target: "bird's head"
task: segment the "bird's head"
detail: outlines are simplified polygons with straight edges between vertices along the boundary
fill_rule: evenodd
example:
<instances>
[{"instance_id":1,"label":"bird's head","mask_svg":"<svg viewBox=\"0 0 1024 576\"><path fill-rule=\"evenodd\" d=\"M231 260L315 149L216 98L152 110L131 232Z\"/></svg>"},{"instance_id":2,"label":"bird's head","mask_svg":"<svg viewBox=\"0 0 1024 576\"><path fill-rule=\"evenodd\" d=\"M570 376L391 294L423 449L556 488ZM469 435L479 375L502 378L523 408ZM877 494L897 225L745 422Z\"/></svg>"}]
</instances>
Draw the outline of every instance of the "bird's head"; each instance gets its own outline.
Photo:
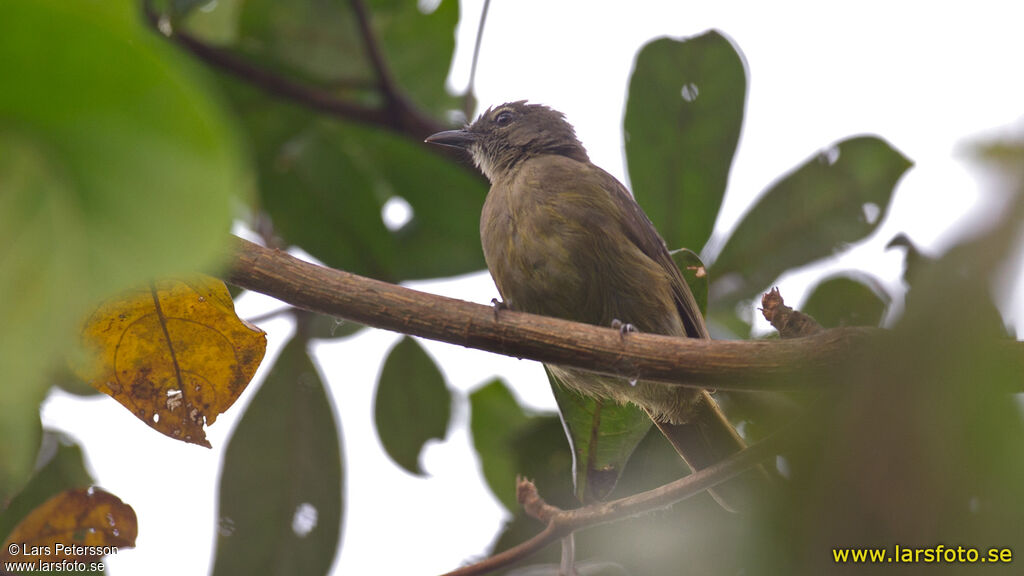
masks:
<instances>
[{"instance_id":1,"label":"bird's head","mask_svg":"<svg viewBox=\"0 0 1024 576\"><path fill-rule=\"evenodd\" d=\"M476 165L492 183L498 178L512 170L523 161L529 158L549 154L564 155L584 162L588 161L586 151L577 138L573 127L566 120L563 114L546 106L517 101L490 108L478 117L476 121L461 130L444 131L427 137L426 142L465 149L471 154Z\"/></svg>"}]
</instances>

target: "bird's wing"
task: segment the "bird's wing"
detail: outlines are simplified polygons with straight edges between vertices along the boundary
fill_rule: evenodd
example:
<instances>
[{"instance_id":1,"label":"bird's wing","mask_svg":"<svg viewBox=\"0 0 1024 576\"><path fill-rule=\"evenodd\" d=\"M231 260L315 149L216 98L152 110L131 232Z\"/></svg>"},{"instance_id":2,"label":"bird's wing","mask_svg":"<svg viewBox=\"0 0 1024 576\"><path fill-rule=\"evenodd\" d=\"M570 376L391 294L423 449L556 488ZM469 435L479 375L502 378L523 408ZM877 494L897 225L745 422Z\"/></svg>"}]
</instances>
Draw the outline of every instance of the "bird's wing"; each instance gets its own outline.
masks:
<instances>
[{"instance_id":1,"label":"bird's wing","mask_svg":"<svg viewBox=\"0 0 1024 576\"><path fill-rule=\"evenodd\" d=\"M623 223L623 228L632 242L645 254L663 268L670 278L675 302L686 331L687 336L697 338L710 338L698 305L681 272L672 257L663 239L659 234L653 224L626 188L616 178L599 168L603 180L603 189L616 192L612 198L623 209L619 211L628 221Z\"/></svg>"}]
</instances>

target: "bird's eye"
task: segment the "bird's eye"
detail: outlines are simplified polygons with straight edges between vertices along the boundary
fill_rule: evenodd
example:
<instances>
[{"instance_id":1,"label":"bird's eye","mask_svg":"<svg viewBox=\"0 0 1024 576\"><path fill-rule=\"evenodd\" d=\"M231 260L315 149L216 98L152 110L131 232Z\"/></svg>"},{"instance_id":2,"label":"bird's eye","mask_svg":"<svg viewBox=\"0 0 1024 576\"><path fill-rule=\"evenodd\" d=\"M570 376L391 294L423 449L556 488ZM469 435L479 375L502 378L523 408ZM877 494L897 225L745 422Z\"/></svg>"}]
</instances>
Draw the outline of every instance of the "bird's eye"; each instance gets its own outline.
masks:
<instances>
[{"instance_id":1,"label":"bird's eye","mask_svg":"<svg viewBox=\"0 0 1024 576\"><path fill-rule=\"evenodd\" d=\"M513 119L513 112L506 110L499 112L495 118L495 123L500 126L504 126L509 124Z\"/></svg>"}]
</instances>

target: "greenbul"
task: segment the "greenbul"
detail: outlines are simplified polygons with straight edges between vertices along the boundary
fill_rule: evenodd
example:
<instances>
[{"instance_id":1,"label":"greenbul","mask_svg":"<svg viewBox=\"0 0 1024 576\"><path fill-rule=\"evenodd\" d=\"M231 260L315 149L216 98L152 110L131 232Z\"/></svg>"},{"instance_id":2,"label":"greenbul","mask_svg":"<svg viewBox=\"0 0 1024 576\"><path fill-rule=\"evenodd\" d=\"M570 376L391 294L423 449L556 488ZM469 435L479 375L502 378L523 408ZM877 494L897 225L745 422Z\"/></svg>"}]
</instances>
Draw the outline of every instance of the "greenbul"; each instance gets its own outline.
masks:
<instances>
[{"instance_id":1,"label":"greenbul","mask_svg":"<svg viewBox=\"0 0 1024 576\"><path fill-rule=\"evenodd\" d=\"M708 339L709 335L695 300L660 235L626 188L606 171L593 164L563 114L547 107L519 101L490 108L467 128L434 134L425 141L466 149L491 184L481 215L480 232L486 262L505 305L517 310L602 326L632 326L643 332ZM568 387L582 394L636 404L645 410L692 469L704 468L745 446L707 391L599 375L576 369L551 365L547 367ZM734 510L750 499L749 488L734 480L716 488L713 494L724 507Z\"/></svg>"}]
</instances>

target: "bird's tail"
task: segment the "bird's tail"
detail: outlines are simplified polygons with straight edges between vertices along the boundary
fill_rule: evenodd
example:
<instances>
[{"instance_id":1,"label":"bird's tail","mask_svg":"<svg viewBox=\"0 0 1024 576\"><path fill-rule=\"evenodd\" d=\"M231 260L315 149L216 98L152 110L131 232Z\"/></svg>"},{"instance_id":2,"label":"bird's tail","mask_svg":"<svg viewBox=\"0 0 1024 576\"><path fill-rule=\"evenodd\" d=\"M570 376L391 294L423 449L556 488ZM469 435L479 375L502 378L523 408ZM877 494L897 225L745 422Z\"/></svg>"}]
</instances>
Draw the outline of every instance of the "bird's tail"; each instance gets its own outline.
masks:
<instances>
[{"instance_id":1,"label":"bird's tail","mask_svg":"<svg viewBox=\"0 0 1024 576\"><path fill-rule=\"evenodd\" d=\"M686 424L673 424L652 418L660 430L687 464L695 471L705 468L745 448L745 443L728 421L714 400L706 391L702 392L693 415ZM708 491L725 509L734 512L742 512L750 509L753 501L771 479L765 470L759 466L742 473Z\"/></svg>"}]
</instances>

